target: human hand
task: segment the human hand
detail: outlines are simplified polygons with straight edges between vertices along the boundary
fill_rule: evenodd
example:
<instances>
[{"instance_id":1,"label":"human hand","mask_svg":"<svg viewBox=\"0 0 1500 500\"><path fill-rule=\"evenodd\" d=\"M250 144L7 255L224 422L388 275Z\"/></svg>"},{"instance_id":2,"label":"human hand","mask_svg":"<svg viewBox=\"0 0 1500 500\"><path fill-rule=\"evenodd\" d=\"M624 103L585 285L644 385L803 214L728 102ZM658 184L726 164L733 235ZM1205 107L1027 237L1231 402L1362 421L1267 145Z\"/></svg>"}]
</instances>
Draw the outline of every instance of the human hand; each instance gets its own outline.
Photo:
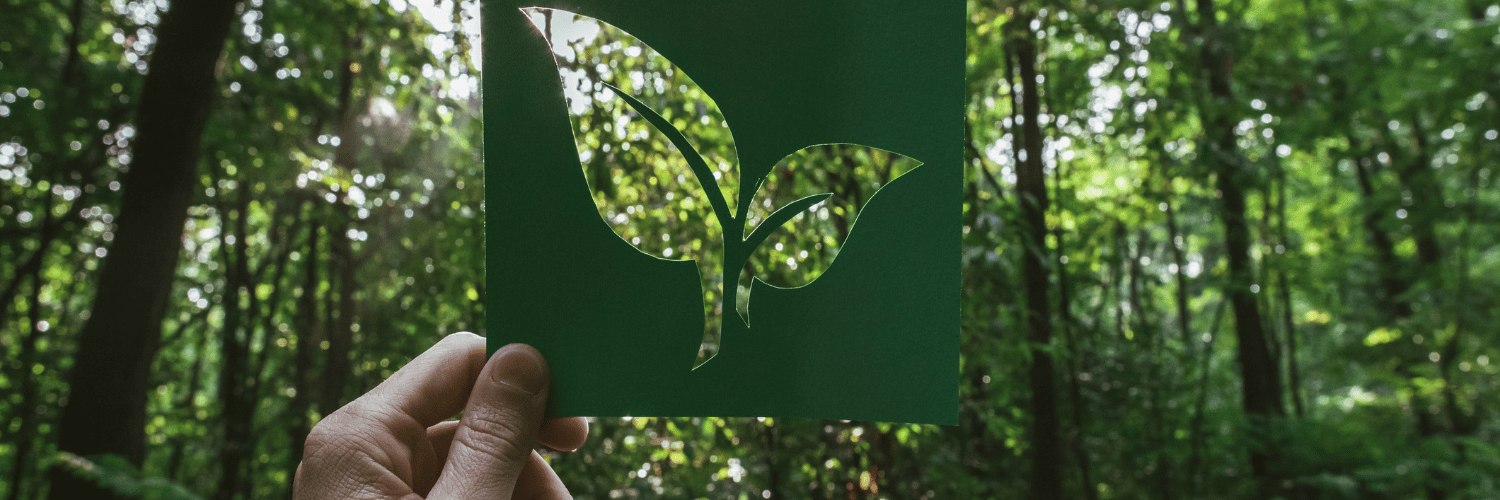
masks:
<instances>
[{"instance_id":1,"label":"human hand","mask_svg":"<svg viewBox=\"0 0 1500 500\"><path fill-rule=\"evenodd\" d=\"M307 437L304 456L294 480L294 499L566 499L571 497L555 473L533 449L538 443L560 451L573 451L582 445L588 434L587 422L581 418L542 419L550 381L544 359L534 348L521 344L506 345L486 362L484 338L467 332L449 335L366 394L323 418ZM446 421L462 409L461 421Z\"/></svg>"}]
</instances>

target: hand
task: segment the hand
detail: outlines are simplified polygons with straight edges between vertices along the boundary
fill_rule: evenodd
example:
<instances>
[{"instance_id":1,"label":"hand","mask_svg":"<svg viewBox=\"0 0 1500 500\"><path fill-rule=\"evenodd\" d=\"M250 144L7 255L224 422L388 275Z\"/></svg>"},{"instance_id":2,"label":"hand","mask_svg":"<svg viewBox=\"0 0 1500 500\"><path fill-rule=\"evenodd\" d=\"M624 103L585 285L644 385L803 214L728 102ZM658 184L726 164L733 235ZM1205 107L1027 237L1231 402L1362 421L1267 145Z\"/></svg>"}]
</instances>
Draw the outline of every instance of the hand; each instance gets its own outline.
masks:
<instances>
[{"instance_id":1,"label":"hand","mask_svg":"<svg viewBox=\"0 0 1500 500\"><path fill-rule=\"evenodd\" d=\"M449 335L366 394L321 420L307 437L304 457L294 480L294 499L571 499L559 478L533 449L538 443L563 452L581 447L588 434L587 422L580 418L542 419L550 381L545 361L535 349L522 344L506 345L486 362L484 338L467 332ZM462 420L446 421L462 409Z\"/></svg>"}]
</instances>

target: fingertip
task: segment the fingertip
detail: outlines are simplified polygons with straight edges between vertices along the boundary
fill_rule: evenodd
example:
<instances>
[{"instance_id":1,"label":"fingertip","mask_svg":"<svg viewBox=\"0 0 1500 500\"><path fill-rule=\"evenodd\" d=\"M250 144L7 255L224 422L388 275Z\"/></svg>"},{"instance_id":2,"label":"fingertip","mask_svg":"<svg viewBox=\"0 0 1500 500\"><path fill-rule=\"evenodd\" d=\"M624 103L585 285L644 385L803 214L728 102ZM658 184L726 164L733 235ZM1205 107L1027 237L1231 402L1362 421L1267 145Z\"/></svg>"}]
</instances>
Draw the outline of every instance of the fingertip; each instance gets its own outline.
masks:
<instances>
[{"instance_id":1,"label":"fingertip","mask_svg":"<svg viewBox=\"0 0 1500 500\"><path fill-rule=\"evenodd\" d=\"M448 334L440 341L463 342L468 343L476 341L484 341L485 337L466 331L461 331Z\"/></svg>"},{"instance_id":2,"label":"fingertip","mask_svg":"<svg viewBox=\"0 0 1500 500\"><path fill-rule=\"evenodd\" d=\"M477 349L482 359L486 342L486 338L470 332L457 332L446 335L436 343L434 347L442 346L446 348L453 346L459 349L467 351L472 355Z\"/></svg>"},{"instance_id":3,"label":"fingertip","mask_svg":"<svg viewBox=\"0 0 1500 500\"><path fill-rule=\"evenodd\" d=\"M548 384L548 372L546 363L540 353L529 345L513 343L500 348L491 359L486 369L491 380L522 390L532 395L540 395Z\"/></svg>"},{"instance_id":4,"label":"fingertip","mask_svg":"<svg viewBox=\"0 0 1500 500\"><path fill-rule=\"evenodd\" d=\"M476 379L485 366L487 360L486 353L486 338L470 332L464 331L449 334L439 341L438 345L450 344L457 345L459 349L464 350L467 355L465 359L470 381Z\"/></svg>"},{"instance_id":5,"label":"fingertip","mask_svg":"<svg viewBox=\"0 0 1500 500\"><path fill-rule=\"evenodd\" d=\"M438 463L446 463L448 454L451 447L453 439L459 427L460 422L456 420L445 421L428 428L427 432L427 436L435 453Z\"/></svg>"},{"instance_id":6,"label":"fingertip","mask_svg":"<svg viewBox=\"0 0 1500 500\"><path fill-rule=\"evenodd\" d=\"M573 498L556 473L539 453L533 451L526 461L524 468L516 484L512 498L516 500L569 500Z\"/></svg>"},{"instance_id":7,"label":"fingertip","mask_svg":"<svg viewBox=\"0 0 1500 500\"><path fill-rule=\"evenodd\" d=\"M538 434L538 442L554 450L566 452L574 451L581 447L586 441L589 433L589 425L587 419L581 417L551 418L545 420Z\"/></svg>"}]
</instances>

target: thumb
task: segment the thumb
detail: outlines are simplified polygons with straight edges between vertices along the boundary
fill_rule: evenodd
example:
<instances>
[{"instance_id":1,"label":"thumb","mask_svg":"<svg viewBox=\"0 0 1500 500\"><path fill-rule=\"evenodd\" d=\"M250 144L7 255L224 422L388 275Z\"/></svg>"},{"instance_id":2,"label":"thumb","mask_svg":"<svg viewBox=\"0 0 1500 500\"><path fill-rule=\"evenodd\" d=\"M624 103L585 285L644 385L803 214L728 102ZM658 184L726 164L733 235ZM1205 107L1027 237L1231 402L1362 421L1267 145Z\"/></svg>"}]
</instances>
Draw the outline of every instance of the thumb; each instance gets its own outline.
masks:
<instances>
[{"instance_id":1,"label":"thumb","mask_svg":"<svg viewBox=\"0 0 1500 500\"><path fill-rule=\"evenodd\" d=\"M447 461L428 499L511 499L517 483L537 443L536 437L542 423L549 382L547 367L540 353L533 348L523 344L510 344L497 351L489 360L476 380L452 442Z\"/></svg>"}]
</instances>

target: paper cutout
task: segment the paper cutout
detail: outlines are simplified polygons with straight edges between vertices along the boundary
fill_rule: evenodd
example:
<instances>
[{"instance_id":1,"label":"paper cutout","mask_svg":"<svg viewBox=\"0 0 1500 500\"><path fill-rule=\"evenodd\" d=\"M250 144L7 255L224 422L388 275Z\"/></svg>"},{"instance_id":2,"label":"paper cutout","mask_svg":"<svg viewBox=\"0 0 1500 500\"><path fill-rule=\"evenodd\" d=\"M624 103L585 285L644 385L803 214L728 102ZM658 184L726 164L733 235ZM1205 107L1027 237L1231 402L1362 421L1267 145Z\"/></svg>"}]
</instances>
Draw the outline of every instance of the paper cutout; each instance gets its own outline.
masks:
<instances>
[{"instance_id":1,"label":"paper cutout","mask_svg":"<svg viewBox=\"0 0 1500 500\"><path fill-rule=\"evenodd\" d=\"M849 145L831 159L845 162L810 161L818 156L794 153L777 165L785 169L839 169L838 182L816 186L820 192L784 202L759 196L782 191L768 188L767 181L776 182L771 170L761 179L739 179L758 194L736 210L729 207L720 179L735 171L731 138L728 159L719 161L715 170L695 146L703 141L689 141L687 134L644 102L614 84L641 80L633 86L644 95L660 97L658 106L675 110L682 104L702 111L681 113L678 122L714 127L727 123L707 112L716 107L712 100L668 99L678 92L703 94L692 80L634 37L605 23L563 11L524 8L536 28L547 36L559 65L581 159L591 158L584 167L586 177L603 166L622 173L631 161L597 149L594 144L611 144L611 135L624 137L628 119L648 122L653 132L669 140L707 203L694 203L694 196L652 201L678 205L679 212L704 209L718 226L717 247L701 246L707 252L695 252L686 245L668 246L659 254L640 247L641 237L635 235L633 245L649 254L684 260L690 256L698 265L705 292L705 333L695 369L719 351L724 321L741 321L732 327L737 330L751 327L747 312L750 287L741 278L756 275L747 263L766 240L793 219L817 211L827 220L829 211L824 202L837 191L845 198L857 198L834 209L847 227L856 221L863 189L875 190L921 164L912 160L897 168L902 156L883 151L862 156L865 162L880 156L886 159L884 170L852 168L859 146ZM628 242L633 235L621 230L636 230L626 213L635 213L633 205L615 203L621 176L607 173L590 181L601 216ZM651 92L639 70L652 65L662 68L673 79L659 92ZM635 169L656 180L670 176L675 171L659 159L654 164ZM638 117L632 117L618 109L593 109L600 98L616 98ZM847 235L847 230L821 236L833 256ZM592 126L583 116L620 118L606 121L615 130ZM794 274L802 278L793 287L808 284L818 276L806 269ZM734 276L725 287L726 271L737 271ZM645 186L634 186L633 194L650 189ZM796 271L796 258L788 258L788 264ZM658 241L652 233L644 241ZM825 243L819 242L816 250L824 250ZM763 214L763 208L776 209Z\"/></svg>"},{"instance_id":2,"label":"paper cutout","mask_svg":"<svg viewBox=\"0 0 1500 500\"><path fill-rule=\"evenodd\" d=\"M812 145L841 143L873 145L866 158L896 150L928 163L884 184L863 206L833 262L807 286L781 289L752 278L745 320L723 320L724 350L692 370L705 329L703 281L693 262L646 255L614 233L595 207L574 140L555 52L521 8L554 6L495 1L483 2L489 331L491 349L510 342L528 342L546 355L553 372L552 415L785 416L955 424L957 407L960 202L962 182L963 4L939 5L911 1L775 2L706 5L702 2L661 0L640 2L569 1L564 7L641 37L712 95L735 132L738 186L759 186L779 161ZM712 209L698 208L735 237L723 238L724 269L742 269L755 248L795 215L826 199L817 195L791 202L750 226L758 189L739 189L732 207L689 137L631 93L604 88L596 98L622 101L657 133L665 134L688 162ZM735 304L739 279L727 281L721 304Z\"/></svg>"}]
</instances>

